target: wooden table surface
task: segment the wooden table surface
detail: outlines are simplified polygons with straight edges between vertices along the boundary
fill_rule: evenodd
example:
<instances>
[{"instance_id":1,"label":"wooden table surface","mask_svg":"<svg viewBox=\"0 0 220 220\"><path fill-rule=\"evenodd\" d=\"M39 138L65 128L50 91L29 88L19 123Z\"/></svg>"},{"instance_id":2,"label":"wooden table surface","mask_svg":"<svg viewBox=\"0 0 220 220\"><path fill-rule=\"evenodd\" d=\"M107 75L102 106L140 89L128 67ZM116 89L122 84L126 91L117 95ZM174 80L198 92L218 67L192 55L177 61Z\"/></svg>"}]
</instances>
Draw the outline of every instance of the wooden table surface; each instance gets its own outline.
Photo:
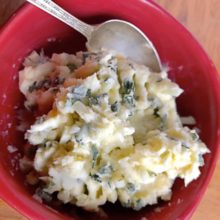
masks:
<instances>
[{"instance_id":1,"label":"wooden table surface","mask_svg":"<svg viewBox=\"0 0 220 220\"><path fill-rule=\"evenodd\" d=\"M220 0L155 0L168 11L190 30L203 46L206 50L214 62L220 74ZM218 162L214 175L210 184L198 208L194 214L191 220L199 220L203 219L216 220L220 219L220 174L220 162ZM20 5L25 1L23 0L0 0L0 25L2 25L11 13ZM0 199L0 220L24 220L26 219L2 201Z\"/></svg>"}]
</instances>

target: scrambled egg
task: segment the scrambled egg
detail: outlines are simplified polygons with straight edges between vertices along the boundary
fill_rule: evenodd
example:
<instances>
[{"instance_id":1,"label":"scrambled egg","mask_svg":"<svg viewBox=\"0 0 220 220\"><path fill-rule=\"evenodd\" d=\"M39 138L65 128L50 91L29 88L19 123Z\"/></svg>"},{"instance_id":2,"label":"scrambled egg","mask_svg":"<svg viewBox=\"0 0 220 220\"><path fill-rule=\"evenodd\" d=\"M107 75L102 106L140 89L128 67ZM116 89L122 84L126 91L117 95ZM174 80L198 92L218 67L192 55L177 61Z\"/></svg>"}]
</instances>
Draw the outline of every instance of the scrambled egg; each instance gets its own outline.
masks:
<instances>
[{"instance_id":1,"label":"scrambled egg","mask_svg":"<svg viewBox=\"0 0 220 220\"><path fill-rule=\"evenodd\" d=\"M176 110L175 98L183 92L178 86L168 78L166 72L154 73L148 67L137 64L117 54L105 51L97 53L81 52L75 56L67 54L54 54L51 59L33 52L25 61L25 68L20 73L20 88L27 99L26 103L27 107L40 105L39 90L45 97L48 93L53 94L52 109L49 113L39 117L26 133L25 136L29 143L38 147L34 160L34 167L41 175L40 179L45 183L44 191L50 194L57 192L58 199L65 203L71 203L88 210L98 211L100 206L108 202L114 203L118 200L122 206L138 210L147 205L157 203L159 198L163 200L169 200L171 196L171 189L176 177L183 178L186 186L200 175L199 167L204 165L202 155L210 151L199 138L196 131L183 126ZM54 77L59 80L54 83Z\"/></svg>"}]
</instances>

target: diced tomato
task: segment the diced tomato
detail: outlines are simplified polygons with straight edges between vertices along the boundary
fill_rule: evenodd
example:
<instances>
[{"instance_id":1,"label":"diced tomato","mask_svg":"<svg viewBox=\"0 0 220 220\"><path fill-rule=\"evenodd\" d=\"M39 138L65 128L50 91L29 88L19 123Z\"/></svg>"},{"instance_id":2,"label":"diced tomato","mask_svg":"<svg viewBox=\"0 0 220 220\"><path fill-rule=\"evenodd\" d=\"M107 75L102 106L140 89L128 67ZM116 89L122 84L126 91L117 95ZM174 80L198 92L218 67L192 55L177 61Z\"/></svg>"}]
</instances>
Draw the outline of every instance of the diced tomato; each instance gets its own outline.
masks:
<instances>
[{"instance_id":1,"label":"diced tomato","mask_svg":"<svg viewBox=\"0 0 220 220\"><path fill-rule=\"evenodd\" d=\"M87 63L74 71L74 75L76 78L80 78L83 79L93 74L94 72L98 71L99 67L99 65L95 62L87 62Z\"/></svg>"},{"instance_id":2,"label":"diced tomato","mask_svg":"<svg viewBox=\"0 0 220 220\"><path fill-rule=\"evenodd\" d=\"M51 109L55 98L55 94L50 91L37 91L38 95L37 93L38 97L37 101L38 107L38 111L42 114L48 113Z\"/></svg>"},{"instance_id":3,"label":"diced tomato","mask_svg":"<svg viewBox=\"0 0 220 220\"><path fill-rule=\"evenodd\" d=\"M76 86L78 84L78 80L74 78L69 78L67 79L66 79L63 85L65 88L72 86Z\"/></svg>"},{"instance_id":4,"label":"diced tomato","mask_svg":"<svg viewBox=\"0 0 220 220\"><path fill-rule=\"evenodd\" d=\"M57 109L53 108L48 114L49 119L51 117L55 117L58 113Z\"/></svg>"}]
</instances>

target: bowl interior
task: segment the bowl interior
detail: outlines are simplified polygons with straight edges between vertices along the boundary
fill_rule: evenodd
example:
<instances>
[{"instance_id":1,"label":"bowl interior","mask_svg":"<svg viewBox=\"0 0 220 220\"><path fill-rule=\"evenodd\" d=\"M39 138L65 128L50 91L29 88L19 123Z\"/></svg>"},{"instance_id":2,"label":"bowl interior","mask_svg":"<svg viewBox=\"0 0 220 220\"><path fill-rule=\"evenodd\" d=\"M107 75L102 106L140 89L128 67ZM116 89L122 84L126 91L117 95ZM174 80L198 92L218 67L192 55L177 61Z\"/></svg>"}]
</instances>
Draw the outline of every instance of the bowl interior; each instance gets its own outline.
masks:
<instances>
[{"instance_id":1,"label":"bowl interior","mask_svg":"<svg viewBox=\"0 0 220 220\"><path fill-rule=\"evenodd\" d=\"M216 71L208 57L188 32L164 11L150 1L142 1L132 0L126 1L111 0L103 2L102 0L91 1L75 0L73 4L72 0L57 0L56 2L81 19L91 24L96 24L111 18L117 18L127 20L138 26L155 44L164 65L169 67L169 76L184 89L184 93L177 101L178 110L181 116L193 115L197 122L196 127L201 130L200 136L212 152L205 156L205 166L201 169L202 175L185 189L182 181L178 180L174 183L172 201L165 203L160 203L156 206L147 207L138 212L120 208L120 206L106 205L104 209L110 219L139 219L143 217L150 219L170 219L185 218L190 216L198 203L209 181L215 165L218 151L218 136L217 132L219 127L219 92L218 88L219 84ZM97 216L74 208L68 208L69 215L65 215L37 202L32 196L24 181L24 177L18 169L18 159L22 156L23 148L23 134L16 129L19 112L22 108L23 98L18 89L18 72L22 67L23 59L33 50L40 50L44 48L45 53L49 55L55 52L74 52L85 49L85 39L80 34L38 9L30 5L26 5L5 27L0 34L0 77L1 81L0 94L0 144L1 148L0 161L0 195L10 204L31 219L70 219L70 215L76 219L97 219ZM7 150L10 145L14 146L19 150L11 153Z\"/></svg>"}]
</instances>

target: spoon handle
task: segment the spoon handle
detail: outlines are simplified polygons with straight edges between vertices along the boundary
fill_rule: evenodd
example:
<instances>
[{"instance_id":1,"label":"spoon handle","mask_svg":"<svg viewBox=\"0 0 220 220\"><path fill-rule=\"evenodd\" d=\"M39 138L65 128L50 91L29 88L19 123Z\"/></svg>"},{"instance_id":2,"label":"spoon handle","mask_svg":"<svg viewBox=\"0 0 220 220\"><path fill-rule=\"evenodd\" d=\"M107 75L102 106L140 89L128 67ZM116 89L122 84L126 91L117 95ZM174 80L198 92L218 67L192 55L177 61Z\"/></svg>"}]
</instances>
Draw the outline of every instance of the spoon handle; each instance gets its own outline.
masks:
<instances>
[{"instance_id":1,"label":"spoon handle","mask_svg":"<svg viewBox=\"0 0 220 220\"><path fill-rule=\"evenodd\" d=\"M82 34L88 39L91 35L92 32L94 28L92 26L87 24L83 22L66 11L54 2L51 0L26 0L30 3L45 11L55 17L68 25L76 30Z\"/></svg>"}]
</instances>

